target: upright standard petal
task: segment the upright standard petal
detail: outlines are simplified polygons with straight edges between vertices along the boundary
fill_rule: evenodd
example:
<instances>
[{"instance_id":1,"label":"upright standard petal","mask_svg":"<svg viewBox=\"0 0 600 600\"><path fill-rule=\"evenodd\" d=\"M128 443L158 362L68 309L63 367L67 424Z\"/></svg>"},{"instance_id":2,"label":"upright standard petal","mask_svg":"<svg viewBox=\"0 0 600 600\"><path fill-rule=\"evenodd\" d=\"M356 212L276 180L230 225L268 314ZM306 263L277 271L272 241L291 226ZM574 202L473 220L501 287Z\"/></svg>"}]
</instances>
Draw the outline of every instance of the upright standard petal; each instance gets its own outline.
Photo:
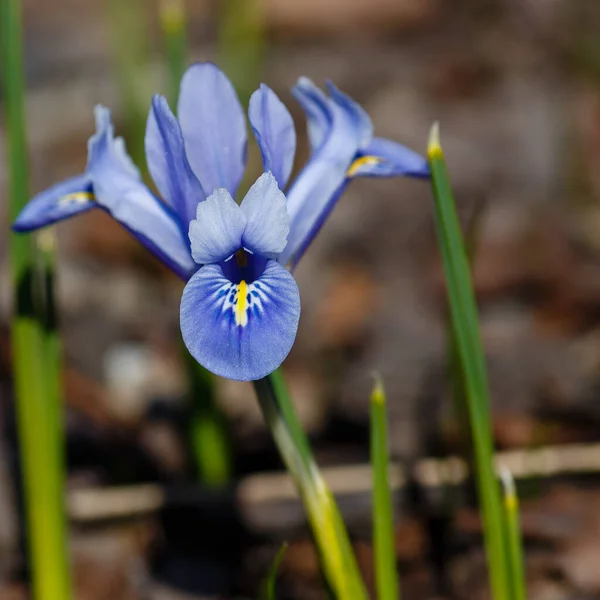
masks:
<instances>
[{"instance_id":1,"label":"upright standard petal","mask_svg":"<svg viewBox=\"0 0 600 600\"><path fill-rule=\"evenodd\" d=\"M249 105L249 119L256 139L260 149L265 171L270 171L276 179L280 189L284 188L289 178L293 165L296 147L296 134L293 120L288 110L275 93L266 84L261 84L259 89L252 94Z\"/></svg>"},{"instance_id":2,"label":"upright standard petal","mask_svg":"<svg viewBox=\"0 0 600 600\"><path fill-rule=\"evenodd\" d=\"M83 212L95 206L91 180L88 174L81 174L53 186L36 195L23 209L12 226L13 230L17 232L25 232L37 229Z\"/></svg>"},{"instance_id":3,"label":"upright standard petal","mask_svg":"<svg viewBox=\"0 0 600 600\"><path fill-rule=\"evenodd\" d=\"M263 173L252 186L246 195L240 206L241 212L245 215L247 222L242 238L242 246L254 253L269 258L276 258L281 251L285 248L290 227L290 221L286 205L286 198L279 188L275 179L271 173Z\"/></svg>"},{"instance_id":4,"label":"upright standard petal","mask_svg":"<svg viewBox=\"0 0 600 600\"><path fill-rule=\"evenodd\" d=\"M242 237L247 222L243 212L226 189L222 188L216 190L206 201L199 204L197 208L196 220L191 221L189 228L189 235L193 259L199 264L208 264L223 261L242 247Z\"/></svg>"},{"instance_id":5,"label":"upright standard petal","mask_svg":"<svg viewBox=\"0 0 600 600\"><path fill-rule=\"evenodd\" d=\"M87 172L90 177L97 202L130 231L147 247L169 266L184 278L188 278L197 268L191 257L186 235L180 220L173 210L155 196L141 181L139 173L126 153L122 138L115 139L109 111L102 107L96 107L97 133L90 138L88 146L88 163Z\"/></svg>"},{"instance_id":6,"label":"upright standard petal","mask_svg":"<svg viewBox=\"0 0 600 600\"><path fill-rule=\"evenodd\" d=\"M332 82L328 81L327 86L330 93L331 97L336 104L344 110L346 114L351 116L354 122L355 127L359 136L359 147L361 148L369 144L373 137L373 124L367 112L356 102L349 96L340 91Z\"/></svg>"},{"instance_id":7,"label":"upright standard petal","mask_svg":"<svg viewBox=\"0 0 600 600\"><path fill-rule=\"evenodd\" d=\"M391 140L375 137L368 145L360 150L359 155L348 170L348 177L367 176L408 176L420 178L428 178L430 173L427 161L424 157L404 146Z\"/></svg>"},{"instance_id":8,"label":"upright standard petal","mask_svg":"<svg viewBox=\"0 0 600 600\"><path fill-rule=\"evenodd\" d=\"M193 170L205 191L209 194L218 188L226 188L234 197L245 168L247 139L245 117L233 86L227 78L213 63L194 64L187 70L182 79L178 107L178 116L180 121L188 159Z\"/></svg>"},{"instance_id":9,"label":"upright standard petal","mask_svg":"<svg viewBox=\"0 0 600 600\"><path fill-rule=\"evenodd\" d=\"M292 90L292 93L303 109L306 115L307 121L307 130L311 151L315 152L328 136L332 123L332 112L329 104L329 100L325 93L321 90L309 79L305 77L300 77Z\"/></svg>"},{"instance_id":10,"label":"upright standard petal","mask_svg":"<svg viewBox=\"0 0 600 600\"><path fill-rule=\"evenodd\" d=\"M370 121L360 107L332 86L332 96L328 103L331 125L324 140L314 153L287 193L287 203L291 226L287 246L277 259L283 264L290 262L295 265L322 225L339 195L338 191L345 181L347 171L372 128Z\"/></svg>"},{"instance_id":11,"label":"upright standard petal","mask_svg":"<svg viewBox=\"0 0 600 600\"><path fill-rule=\"evenodd\" d=\"M312 144L314 152L306 166L288 191L288 210L291 220L291 229L288 245L278 258L280 263L295 266L322 226L350 180L358 175L381 176L403 175L424 178L429 177L429 170L425 159L407 148L392 141L373 137L373 128L370 118L361 106L330 83L328 87L331 97L327 97L307 79L300 79L293 92L306 112L309 125L309 133L316 142Z\"/></svg>"},{"instance_id":12,"label":"upright standard petal","mask_svg":"<svg viewBox=\"0 0 600 600\"><path fill-rule=\"evenodd\" d=\"M232 379L245 381L259 379L273 372L283 361L291 349L296 335L300 312L300 300L297 286L291 274L275 261L268 261L263 274L254 282L233 283L225 277L219 265L210 265L203 267L190 279L183 292L180 316L183 339L189 351L200 364L215 374Z\"/></svg>"},{"instance_id":13,"label":"upright standard petal","mask_svg":"<svg viewBox=\"0 0 600 600\"><path fill-rule=\"evenodd\" d=\"M171 111L165 98L156 94L153 98L148 118L145 139L145 145L147 162L150 173L162 197L170 203L180 217L183 223L187 224L195 218L197 204L207 198L204 190L190 167L185 151L184 142L179 123Z\"/></svg>"}]
</instances>

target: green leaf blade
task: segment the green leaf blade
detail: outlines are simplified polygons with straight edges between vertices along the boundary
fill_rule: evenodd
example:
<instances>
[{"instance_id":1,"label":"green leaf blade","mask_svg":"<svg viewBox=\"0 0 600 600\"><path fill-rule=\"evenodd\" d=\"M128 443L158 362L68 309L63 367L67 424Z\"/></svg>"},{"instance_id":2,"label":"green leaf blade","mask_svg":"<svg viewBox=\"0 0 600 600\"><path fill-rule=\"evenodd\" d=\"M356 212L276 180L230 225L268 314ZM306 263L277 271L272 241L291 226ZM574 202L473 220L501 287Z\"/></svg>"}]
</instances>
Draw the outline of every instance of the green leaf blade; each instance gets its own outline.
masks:
<instances>
[{"instance_id":1,"label":"green leaf blade","mask_svg":"<svg viewBox=\"0 0 600 600\"><path fill-rule=\"evenodd\" d=\"M387 401L385 391L381 379L376 376L371 396L371 458L373 474L373 515L374 561L377 596L379 600L396 600L400 597L396 564L392 494L389 478L389 441L386 408Z\"/></svg>"},{"instance_id":2,"label":"green leaf blade","mask_svg":"<svg viewBox=\"0 0 600 600\"><path fill-rule=\"evenodd\" d=\"M439 136L439 128L436 123L432 128L428 150L435 209L435 222L445 275L451 324L461 370L474 450L476 482L484 525L484 539L490 577L490 587L494 600L510 600L510 580L506 563L505 540L502 510L499 491L493 464L493 440L491 428L490 403L484 354L480 337L478 317L468 258Z\"/></svg>"}]
</instances>

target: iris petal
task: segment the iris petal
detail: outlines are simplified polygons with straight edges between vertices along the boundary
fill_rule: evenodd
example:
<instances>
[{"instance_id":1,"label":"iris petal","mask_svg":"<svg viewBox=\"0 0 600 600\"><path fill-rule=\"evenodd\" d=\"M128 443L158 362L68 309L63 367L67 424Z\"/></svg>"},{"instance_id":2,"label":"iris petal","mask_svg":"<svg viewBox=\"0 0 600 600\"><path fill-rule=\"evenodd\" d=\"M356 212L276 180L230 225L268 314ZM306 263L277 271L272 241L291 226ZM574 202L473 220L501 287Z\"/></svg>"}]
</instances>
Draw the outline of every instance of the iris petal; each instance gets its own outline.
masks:
<instances>
[{"instance_id":1,"label":"iris petal","mask_svg":"<svg viewBox=\"0 0 600 600\"><path fill-rule=\"evenodd\" d=\"M90 177L97 202L130 231L139 238L141 242L178 273L186 278L194 272L197 268L190 255L189 247L180 220L173 210L157 198L141 181L139 173L126 153L122 139L113 137L113 129L108 109L98 106L96 110L97 131L90 139L88 146L88 161L87 172Z\"/></svg>"},{"instance_id":2,"label":"iris petal","mask_svg":"<svg viewBox=\"0 0 600 600\"><path fill-rule=\"evenodd\" d=\"M24 232L34 230L80 213L96 206L92 190L92 185L89 175L82 174L66 180L45 190L34 197L25 207L19 215L13 225L13 231Z\"/></svg>"},{"instance_id":3,"label":"iris petal","mask_svg":"<svg viewBox=\"0 0 600 600\"><path fill-rule=\"evenodd\" d=\"M348 176L353 178L359 176L408 176L426 178L430 176L429 168L426 159L417 153L400 144L390 140L375 137L367 146L360 151L359 156L353 163L348 172Z\"/></svg>"},{"instance_id":4,"label":"iris petal","mask_svg":"<svg viewBox=\"0 0 600 600\"><path fill-rule=\"evenodd\" d=\"M314 152L326 138L328 134L333 121L331 109L329 105L329 100L325 93L321 90L309 79L305 77L300 77L291 92L302 107L306 114L307 120L308 137L311 149Z\"/></svg>"},{"instance_id":5,"label":"iris petal","mask_svg":"<svg viewBox=\"0 0 600 600\"><path fill-rule=\"evenodd\" d=\"M255 282L234 284L225 277L219 265L209 265L201 268L190 280L184 290L181 303L181 328L185 344L192 355L200 364L217 375L237 380L256 380L268 375L281 364L291 349L296 335L300 312L300 300L297 286L291 274L275 261L269 261L262 275Z\"/></svg>"},{"instance_id":6,"label":"iris petal","mask_svg":"<svg viewBox=\"0 0 600 600\"><path fill-rule=\"evenodd\" d=\"M356 102L349 96L340 91L332 82L328 81L327 86L333 101L344 110L346 114L351 116L359 136L359 147L364 147L373 139L373 124L367 112Z\"/></svg>"},{"instance_id":7,"label":"iris petal","mask_svg":"<svg viewBox=\"0 0 600 600\"><path fill-rule=\"evenodd\" d=\"M347 171L371 129L370 122L364 119L366 114L351 100L336 89L332 87L332 97L328 103L331 125L325 138L287 192L287 204L291 222L291 227L287 246L278 259L281 264L297 263L303 251L310 243L331 211L339 194L336 193L345 181Z\"/></svg>"},{"instance_id":8,"label":"iris petal","mask_svg":"<svg viewBox=\"0 0 600 600\"><path fill-rule=\"evenodd\" d=\"M287 193L291 227L287 246L278 259L280 263L295 266L326 220L349 181L358 175L377 176L403 175L424 178L429 177L429 170L425 159L407 148L392 141L373 137L373 127L370 118L361 106L328 82L329 98L308 79L301 78L292 92L306 112L313 155Z\"/></svg>"},{"instance_id":9,"label":"iris petal","mask_svg":"<svg viewBox=\"0 0 600 600\"><path fill-rule=\"evenodd\" d=\"M260 88L251 95L249 106L249 119L263 159L264 170L272 172L281 190L284 188L290 176L294 160L296 145L296 135L293 120L288 110L278 97L268 86L261 84Z\"/></svg>"},{"instance_id":10,"label":"iris petal","mask_svg":"<svg viewBox=\"0 0 600 600\"><path fill-rule=\"evenodd\" d=\"M234 196L243 175L245 165L247 139L245 117L234 89L227 77L212 63L194 64L187 70L182 79L178 107L178 116L180 121L188 159L193 170L205 191L211 193L218 188L225 188Z\"/></svg>"},{"instance_id":11,"label":"iris petal","mask_svg":"<svg viewBox=\"0 0 600 600\"><path fill-rule=\"evenodd\" d=\"M147 122L145 141L146 157L149 170L158 189L163 198L169 202L179 215L183 223L189 223L195 216L197 204L206 198L206 194L190 167L185 151L183 138L179 123L171 111L165 98L155 94L153 99Z\"/></svg>"},{"instance_id":12,"label":"iris petal","mask_svg":"<svg viewBox=\"0 0 600 600\"><path fill-rule=\"evenodd\" d=\"M206 201L199 204L197 208L196 219L190 223L189 232L192 256L198 264L207 264L219 262L229 257L242 246L242 235L246 226L246 218L244 214L226 189L222 188L216 190Z\"/></svg>"},{"instance_id":13,"label":"iris petal","mask_svg":"<svg viewBox=\"0 0 600 600\"><path fill-rule=\"evenodd\" d=\"M242 237L242 246L254 253L269 258L275 258L285 248L290 227L290 221L286 206L286 198L279 188L275 179L271 173L263 173L252 186L239 207L248 221Z\"/></svg>"}]
</instances>

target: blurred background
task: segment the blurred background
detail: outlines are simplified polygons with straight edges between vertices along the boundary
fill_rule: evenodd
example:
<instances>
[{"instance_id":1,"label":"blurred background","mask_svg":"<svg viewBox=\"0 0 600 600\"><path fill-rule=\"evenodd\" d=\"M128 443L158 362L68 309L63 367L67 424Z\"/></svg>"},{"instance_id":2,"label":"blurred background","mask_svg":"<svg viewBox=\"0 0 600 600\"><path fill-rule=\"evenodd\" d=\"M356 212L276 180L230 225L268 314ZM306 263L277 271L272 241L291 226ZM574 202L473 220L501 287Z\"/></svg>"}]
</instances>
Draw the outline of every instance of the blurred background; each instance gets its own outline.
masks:
<instances>
[{"instance_id":1,"label":"blurred background","mask_svg":"<svg viewBox=\"0 0 600 600\"><path fill-rule=\"evenodd\" d=\"M474 275L489 366L497 447L502 450L600 441L600 4L593 0L228 0L186 2L189 61L214 60L232 77L243 99L264 80L291 109L300 135L296 171L308 156L304 117L288 90L302 74L322 85L329 78L370 112L377 133L424 153L430 124L437 119L464 222L475 223ZM188 437L190 385L179 339L178 310L182 284L104 212L91 211L56 227L59 252L57 286L65 359L66 420L68 435L70 538L77 600L174 600L207 597L253 597L282 540L291 543L280 569L279 598L326 598L309 535L261 416L251 384L215 380L216 402L226 418L232 477L218 486L199 482ZM330 467L367 582L372 584L370 530L368 401L372 369L380 370L388 390L393 458L409 471L423 458L461 452L447 381L445 294L434 230L429 186L419 181L362 179L352 183L296 272L303 304L298 340L284 367L294 399L322 466ZM139 166L143 128L152 93L169 91L160 18L176 5L139 0L24 0L31 194L84 169L95 103L107 105ZM600 476L591 474L529 478L521 492L530 599L600 598ZM397 494L397 553L405 598L486 598L486 576L477 515L468 486L457 493L410 478ZM9 298L5 236L1 236L0 255L0 599L25 599L23 554L8 333ZM261 172L258 150L250 148L251 176ZM0 190L6 185L5 162L0 160ZM8 227L3 209L0 216L2 232Z\"/></svg>"}]
</instances>

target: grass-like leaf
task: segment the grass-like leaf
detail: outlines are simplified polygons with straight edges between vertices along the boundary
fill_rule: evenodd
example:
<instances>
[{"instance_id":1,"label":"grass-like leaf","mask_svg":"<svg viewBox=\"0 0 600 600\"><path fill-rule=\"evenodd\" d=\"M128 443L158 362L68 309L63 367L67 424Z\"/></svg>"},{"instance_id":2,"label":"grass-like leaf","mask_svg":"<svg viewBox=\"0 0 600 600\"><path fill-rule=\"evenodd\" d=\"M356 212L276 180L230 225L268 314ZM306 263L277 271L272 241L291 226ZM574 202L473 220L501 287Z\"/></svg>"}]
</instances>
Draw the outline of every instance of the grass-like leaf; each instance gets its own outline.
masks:
<instances>
[{"instance_id":1,"label":"grass-like leaf","mask_svg":"<svg viewBox=\"0 0 600 600\"><path fill-rule=\"evenodd\" d=\"M9 238L10 262L15 304L11 326L17 421L22 465L29 556L32 575L32 597L36 600L67 600L71 596L65 531L63 438L61 429L60 366L60 346L54 325L52 286L53 266L49 247L41 256L32 237L12 233ZM24 104L24 73L22 31L22 8L19 0L3 0L0 4L0 17L4 82L4 100L9 182L8 188L9 222L13 222L28 200L28 178Z\"/></svg>"},{"instance_id":2,"label":"grass-like leaf","mask_svg":"<svg viewBox=\"0 0 600 600\"><path fill-rule=\"evenodd\" d=\"M526 600L527 596L525 577L525 569L523 547L520 528L519 509L518 497L514 480L511 473L507 468L503 468L500 473L501 477L503 492L503 504L506 530L507 548L507 559L512 585L512 600Z\"/></svg>"},{"instance_id":3,"label":"grass-like leaf","mask_svg":"<svg viewBox=\"0 0 600 600\"><path fill-rule=\"evenodd\" d=\"M386 409L386 394L381 380L377 375L371 396L371 460L373 472L373 524L375 580L378 600L396 600L400 597L396 564L394 527L391 489L389 479L389 450L388 429Z\"/></svg>"},{"instance_id":4,"label":"grass-like leaf","mask_svg":"<svg viewBox=\"0 0 600 600\"><path fill-rule=\"evenodd\" d=\"M284 463L294 482L302 500L320 558L323 574L334 597L340 600L367 600L368 597L345 526L330 488L323 478L315 462L307 439L299 420L280 371L276 371L269 376L254 382L255 388L266 424L270 430Z\"/></svg>"},{"instance_id":5,"label":"grass-like leaf","mask_svg":"<svg viewBox=\"0 0 600 600\"><path fill-rule=\"evenodd\" d=\"M493 441L491 427L489 394L484 354L480 337L477 310L467 255L444 157L439 138L437 123L432 129L428 150L428 155L432 178L432 185L435 204L435 222L445 275L449 308L453 334L458 356L469 419L475 464L475 474L484 527L484 536L490 579L490 586L494 600L508 600L510 596L510 583L506 560L504 528L498 483L494 472L493 457Z\"/></svg>"},{"instance_id":6,"label":"grass-like leaf","mask_svg":"<svg viewBox=\"0 0 600 600\"><path fill-rule=\"evenodd\" d=\"M280 565L288 548L288 543L283 543L274 559L267 575L263 583L263 592L262 597L266 600L275 600L275 595L276 581Z\"/></svg>"}]
</instances>

